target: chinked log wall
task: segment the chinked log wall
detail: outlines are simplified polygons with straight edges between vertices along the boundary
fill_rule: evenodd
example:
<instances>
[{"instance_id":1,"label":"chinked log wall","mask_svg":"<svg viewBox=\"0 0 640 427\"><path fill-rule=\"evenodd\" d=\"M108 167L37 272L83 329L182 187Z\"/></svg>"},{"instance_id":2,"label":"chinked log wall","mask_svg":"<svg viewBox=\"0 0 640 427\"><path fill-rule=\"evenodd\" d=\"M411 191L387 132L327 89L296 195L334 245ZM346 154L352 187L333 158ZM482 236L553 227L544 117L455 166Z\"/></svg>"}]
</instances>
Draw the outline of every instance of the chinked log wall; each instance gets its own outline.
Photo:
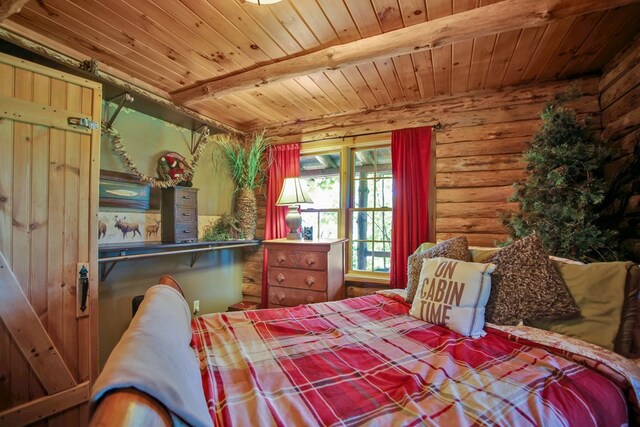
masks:
<instances>
[{"instance_id":1,"label":"chinked log wall","mask_svg":"<svg viewBox=\"0 0 640 427\"><path fill-rule=\"evenodd\" d=\"M604 71L600 83L600 100L602 112L603 129L603 137L608 138L615 143L617 150L614 160L607 166L607 177L611 179L628 167L632 160L634 149L639 150L640 138L640 35L629 46L614 58ZM623 246L633 254L636 261L640 260L640 196L638 176L636 170L635 179L621 187L621 193L631 194L627 205L624 209L623 219L620 223L620 228L624 239Z\"/></svg>"},{"instance_id":2,"label":"chinked log wall","mask_svg":"<svg viewBox=\"0 0 640 427\"><path fill-rule=\"evenodd\" d=\"M599 130L601 126L598 96L599 77L590 77L576 80L507 88L499 91L481 91L456 96L438 97L431 101L405 109L397 108L390 121L388 109L357 116L330 118L336 123L348 124L350 135L366 131L381 131L434 124L437 120L444 126L435 133L436 151L435 175L436 195L436 238L441 239L464 234L472 245L492 246L498 241L503 241L508 237L501 219L501 214L518 208L517 204L507 201L513 191L512 183L524 177L524 165L520 160L540 122L539 115L546 101L574 86L583 94L569 104L582 114L589 114L592 118L591 126ZM245 265L243 291L245 299L258 300L261 294L262 250L248 257ZM258 236L264 236L264 193L259 192L259 225ZM370 293L368 289L349 286L347 292L348 297ZM354 127L354 123L366 117L366 122ZM284 133L294 130L287 126Z\"/></svg>"}]
</instances>

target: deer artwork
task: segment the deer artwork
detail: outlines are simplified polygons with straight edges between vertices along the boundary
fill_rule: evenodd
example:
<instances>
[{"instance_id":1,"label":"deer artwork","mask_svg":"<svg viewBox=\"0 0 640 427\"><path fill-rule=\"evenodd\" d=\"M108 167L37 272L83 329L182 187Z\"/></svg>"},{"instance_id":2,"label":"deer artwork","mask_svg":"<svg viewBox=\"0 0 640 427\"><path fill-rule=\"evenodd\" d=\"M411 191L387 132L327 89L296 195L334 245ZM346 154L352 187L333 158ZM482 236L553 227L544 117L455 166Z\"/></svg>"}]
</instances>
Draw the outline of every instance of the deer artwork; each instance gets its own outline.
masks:
<instances>
[{"instance_id":1,"label":"deer artwork","mask_svg":"<svg viewBox=\"0 0 640 427\"><path fill-rule=\"evenodd\" d=\"M106 236L107 226L103 221L99 220L98 223L98 239L100 239Z\"/></svg>"},{"instance_id":2,"label":"deer artwork","mask_svg":"<svg viewBox=\"0 0 640 427\"><path fill-rule=\"evenodd\" d=\"M123 221L127 219L123 216L122 220L115 216L115 227L119 229L122 233L124 239L130 231L133 233L131 238L135 238L136 232L141 238L141 234L139 228L139 224L135 223L130 223Z\"/></svg>"},{"instance_id":3,"label":"deer artwork","mask_svg":"<svg viewBox=\"0 0 640 427\"><path fill-rule=\"evenodd\" d=\"M151 224L146 226L146 237L149 238L152 236L157 236L157 235L161 221L157 219L154 218L153 221L155 221L155 224Z\"/></svg>"}]
</instances>

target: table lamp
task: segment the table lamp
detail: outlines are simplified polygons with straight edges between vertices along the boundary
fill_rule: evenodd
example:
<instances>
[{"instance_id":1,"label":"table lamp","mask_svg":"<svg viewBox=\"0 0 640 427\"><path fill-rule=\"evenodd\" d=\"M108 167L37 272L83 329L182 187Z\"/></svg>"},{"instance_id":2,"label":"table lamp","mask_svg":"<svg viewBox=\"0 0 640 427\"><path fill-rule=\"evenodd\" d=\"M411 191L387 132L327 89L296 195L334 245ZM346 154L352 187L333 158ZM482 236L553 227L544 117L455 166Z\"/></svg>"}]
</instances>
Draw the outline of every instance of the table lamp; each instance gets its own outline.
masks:
<instances>
[{"instance_id":1,"label":"table lamp","mask_svg":"<svg viewBox=\"0 0 640 427\"><path fill-rule=\"evenodd\" d=\"M288 206L289 209L285 219L288 227L290 231L287 235L287 239L294 240L302 240L302 234L298 231L302 224L302 218L298 210L298 206L302 204L309 204L313 203L307 192L303 188L302 183L299 177L295 177L291 178L285 178L280 196L276 203L276 206Z\"/></svg>"}]
</instances>

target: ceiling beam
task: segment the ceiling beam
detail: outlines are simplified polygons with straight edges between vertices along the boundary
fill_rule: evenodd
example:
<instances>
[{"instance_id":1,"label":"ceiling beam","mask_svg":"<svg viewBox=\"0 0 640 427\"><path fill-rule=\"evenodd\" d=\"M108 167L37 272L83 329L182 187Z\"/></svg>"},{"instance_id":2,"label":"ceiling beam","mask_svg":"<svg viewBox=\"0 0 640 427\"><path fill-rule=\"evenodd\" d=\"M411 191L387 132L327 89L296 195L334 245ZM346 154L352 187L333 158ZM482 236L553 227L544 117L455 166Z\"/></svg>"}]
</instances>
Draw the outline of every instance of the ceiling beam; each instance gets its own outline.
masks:
<instances>
[{"instance_id":1,"label":"ceiling beam","mask_svg":"<svg viewBox=\"0 0 640 427\"><path fill-rule=\"evenodd\" d=\"M276 82L327 70L334 70L385 58L428 50L479 37L514 30L545 25L563 18L628 5L640 0L505 0L494 4L473 9L345 44L329 47L315 52L259 67L251 70L205 82L173 93L174 102L181 104L199 101L207 98L220 97L234 92L257 88Z\"/></svg>"},{"instance_id":2,"label":"ceiling beam","mask_svg":"<svg viewBox=\"0 0 640 427\"><path fill-rule=\"evenodd\" d=\"M0 0L0 23L12 15L19 12L22 8L29 0Z\"/></svg>"}]
</instances>

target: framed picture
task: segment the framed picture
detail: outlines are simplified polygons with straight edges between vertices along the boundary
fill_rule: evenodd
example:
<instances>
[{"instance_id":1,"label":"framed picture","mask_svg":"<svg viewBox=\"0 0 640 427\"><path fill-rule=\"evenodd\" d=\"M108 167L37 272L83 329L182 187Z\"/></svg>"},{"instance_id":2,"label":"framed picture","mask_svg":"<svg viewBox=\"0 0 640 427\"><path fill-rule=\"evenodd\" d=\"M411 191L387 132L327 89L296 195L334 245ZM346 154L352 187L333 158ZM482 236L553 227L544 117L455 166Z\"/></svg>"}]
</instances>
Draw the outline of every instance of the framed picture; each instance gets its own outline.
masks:
<instances>
[{"instance_id":1,"label":"framed picture","mask_svg":"<svg viewBox=\"0 0 640 427\"><path fill-rule=\"evenodd\" d=\"M140 181L138 178L131 174L105 170L100 170L100 176L99 199L99 206L104 207L116 207L130 209L148 210L160 208L160 193L159 189L153 188L148 184Z\"/></svg>"}]
</instances>

